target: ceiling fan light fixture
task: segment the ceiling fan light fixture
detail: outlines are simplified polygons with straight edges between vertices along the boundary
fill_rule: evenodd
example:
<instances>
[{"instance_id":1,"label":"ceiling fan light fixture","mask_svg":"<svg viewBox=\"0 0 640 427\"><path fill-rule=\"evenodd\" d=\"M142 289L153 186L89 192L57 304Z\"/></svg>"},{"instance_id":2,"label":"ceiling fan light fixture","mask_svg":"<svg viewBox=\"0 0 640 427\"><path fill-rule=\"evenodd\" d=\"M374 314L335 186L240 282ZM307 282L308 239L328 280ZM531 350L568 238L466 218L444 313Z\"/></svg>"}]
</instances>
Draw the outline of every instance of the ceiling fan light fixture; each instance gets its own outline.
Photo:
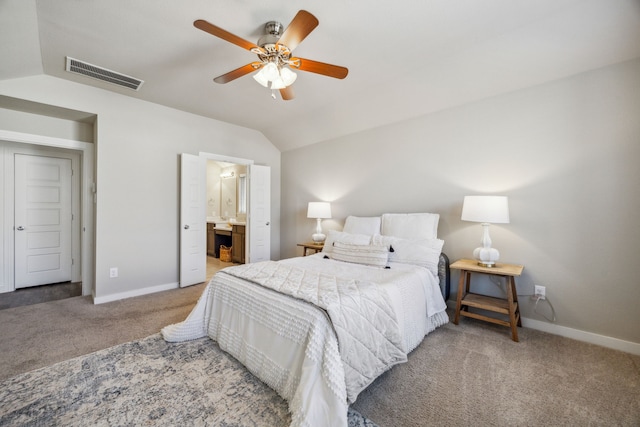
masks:
<instances>
[{"instance_id":1,"label":"ceiling fan light fixture","mask_svg":"<svg viewBox=\"0 0 640 427\"><path fill-rule=\"evenodd\" d=\"M288 86L294 83L298 75L287 67L283 67L280 71L280 76L285 86Z\"/></svg>"},{"instance_id":2,"label":"ceiling fan light fixture","mask_svg":"<svg viewBox=\"0 0 640 427\"><path fill-rule=\"evenodd\" d=\"M269 80L266 79L263 72L263 69L262 69L255 73L253 77L255 81L265 87L268 87L269 83Z\"/></svg>"},{"instance_id":3,"label":"ceiling fan light fixture","mask_svg":"<svg viewBox=\"0 0 640 427\"><path fill-rule=\"evenodd\" d=\"M275 80L273 80L271 85L271 89L283 89L287 86L283 80L279 75Z\"/></svg>"},{"instance_id":4,"label":"ceiling fan light fixture","mask_svg":"<svg viewBox=\"0 0 640 427\"><path fill-rule=\"evenodd\" d=\"M273 82L275 79L279 77L279 72L278 68L275 63L271 62L269 62L262 68L261 72L266 80L271 81Z\"/></svg>"}]
</instances>

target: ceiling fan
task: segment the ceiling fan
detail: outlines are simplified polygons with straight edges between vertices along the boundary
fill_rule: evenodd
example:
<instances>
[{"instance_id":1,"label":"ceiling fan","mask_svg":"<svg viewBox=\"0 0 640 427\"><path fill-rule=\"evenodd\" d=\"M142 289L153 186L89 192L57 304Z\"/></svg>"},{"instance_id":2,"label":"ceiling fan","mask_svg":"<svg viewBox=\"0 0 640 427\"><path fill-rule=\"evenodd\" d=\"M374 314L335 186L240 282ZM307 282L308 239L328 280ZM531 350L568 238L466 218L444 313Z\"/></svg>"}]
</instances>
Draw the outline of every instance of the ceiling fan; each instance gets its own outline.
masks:
<instances>
[{"instance_id":1,"label":"ceiling fan","mask_svg":"<svg viewBox=\"0 0 640 427\"><path fill-rule=\"evenodd\" d=\"M248 64L215 78L214 82L224 84L255 71L260 70L252 77L263 86L272 88L272 97L276 98L274 92L278 89L284 101L294 99L294 93L291 85L297 77L292 69L310 72L340 79L346 78L349 70L344 67L292 56L292 51L315 29L319 22L315 16L304 10L300 10L293 19L290 24L284 31L281 23L274 21L268 22L265 26L266 33L254 44L204 20L194 20L194 26L199 29L243 48L257 55L259 60Z\"/></svg>"}]
</instances>

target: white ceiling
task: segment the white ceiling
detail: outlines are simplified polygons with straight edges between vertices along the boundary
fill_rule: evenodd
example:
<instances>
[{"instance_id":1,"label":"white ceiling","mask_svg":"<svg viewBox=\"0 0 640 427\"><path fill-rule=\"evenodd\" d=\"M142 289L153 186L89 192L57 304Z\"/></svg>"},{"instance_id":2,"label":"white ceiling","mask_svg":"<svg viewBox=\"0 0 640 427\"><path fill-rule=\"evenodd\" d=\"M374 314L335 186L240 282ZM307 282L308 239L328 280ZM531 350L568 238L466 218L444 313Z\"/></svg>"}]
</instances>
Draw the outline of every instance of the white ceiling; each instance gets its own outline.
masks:
<instances>
[{"instance_id":1,"label":"white ceiling","mask_svg":"<svg viewBox=\"0 0 640 427\"><path fill-rule=\"evenodd\" d=\"M619 62L640 57L640 0L401 0L396 2L341 0L310 1L259 0L0 0L0 80L43 73L259 130L283 151L392 123ZM257 42L267 21L276 20L287 26L299 9L306 9L317 17L320 24L295 50L296 56L348 67L349 75L343 81L300 71L294 86L296 97L293 101L272 100L269 91L247 76L221 86L211 79L255 60L254 54L193 27L193 20L204 19L250 41ZM139 93L64 71L66 55L146 81Z\"/></svg>"}]
</instances>

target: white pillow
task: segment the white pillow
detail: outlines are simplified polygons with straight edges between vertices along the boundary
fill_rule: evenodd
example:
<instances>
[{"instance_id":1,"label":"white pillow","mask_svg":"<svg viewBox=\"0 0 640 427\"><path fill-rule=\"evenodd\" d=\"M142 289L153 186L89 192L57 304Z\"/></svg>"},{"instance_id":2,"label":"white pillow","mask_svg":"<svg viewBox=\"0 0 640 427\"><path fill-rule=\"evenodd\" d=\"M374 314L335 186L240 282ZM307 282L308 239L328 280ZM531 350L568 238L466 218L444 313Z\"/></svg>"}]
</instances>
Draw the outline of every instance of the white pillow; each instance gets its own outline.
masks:
<instances>
[{"instance_id":1,"label":"white pillow","mask_svg":"<svg viewBox=\"0 0 640 427\"><path fill-rule=\"evenodd\" d=\"M341 232L333 230L329 230L324 244L322 252L325 253L332 253L335 242L338 242L351 244L368 245L371 241L371 236L363 234L356 234Z\"/></svg>"},{"instance_id":2,"label":"white pillow","mask_svg":"<svg viewBox=\"0 0 640 427\"><path fill-rule=\"evenodd\" d=\"M390 249L391 247L392 242L397 239L398 238L396 238L392 236L385 236L378 234L372 236L371 240L371 244L376 245L383 245Z\"/></svg>"},{"instance_id":3,"label":"white pillow","mask_svg":"<svg viewBox=\"0 0 640 427\"><path fill-rule=\"evenodd\" d=\"M381 217L365 217L347 216L344 227L342 232L357 234L361 234L370 235L379 234L381 229Z\"/></svg>"},{"instance_id":4,"label":"white pillow","mask_svg":"<svg viewBox=\"0 0 640 427\"><path fill-rule=\"evenodd\" d=\"M381 234L384 235L407 239L433 239L437 238L437 231L439 219L439 214L429 213L413 213L409 214L383 214L382 219Z\"/></svg>"},{"instance_id":5,"label":"white pillow","mask_svg":"<svg viewBox=\"0 0 640 427\"><path fill-rule=\"evenodd\" d=\"M436 276L438 275L438 265L440 256L444 243L442 239L427 239L417 240L403 239L395 237L378 235L373 237L372 244L379 245L389 248L389 262L418 265L426 268Z\"/></svg>"},{"instance_id":6,"label":"white pillow","mask_svg":"<svg viewBox=\"0 0 640 427\"><path fill-rule=\"evenodd\" d=\"M339 242L335 242L333 246L333 251L331 258L335 260L385 268L387 265L389 254L389 249L383 245L362 245L350 244Z\"/></svg>"}]
</instances>

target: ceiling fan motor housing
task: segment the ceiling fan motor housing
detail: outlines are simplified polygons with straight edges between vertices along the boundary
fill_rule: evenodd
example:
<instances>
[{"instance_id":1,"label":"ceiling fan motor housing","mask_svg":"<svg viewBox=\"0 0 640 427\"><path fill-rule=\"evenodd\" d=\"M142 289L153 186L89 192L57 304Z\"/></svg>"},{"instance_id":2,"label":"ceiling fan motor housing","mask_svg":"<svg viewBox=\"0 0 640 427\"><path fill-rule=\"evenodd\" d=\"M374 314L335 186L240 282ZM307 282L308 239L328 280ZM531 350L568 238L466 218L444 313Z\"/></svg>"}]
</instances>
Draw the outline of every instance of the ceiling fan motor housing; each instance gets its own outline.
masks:
<instances>
[{"instance_id":1,"label":"ceiling fan motor housing","mask_svg":"<svg viewBox=\"0 0 640 427\"><path fill-rule=\"evenodd\" d=\"M255 52L263 63L273 62L278 66L282 66L288 63L291 56L291 52L289 48L282 44L277 44L282 34L284 28L282 24L276 21L270 21L265 24L265 30L266 34L260 37L257 44L263 50Z\"/></svg>"},{"instance_id":2,"label":"ceiling fan motor housing","mask_svg":"<svg viewBox=\"0 0 640 427\"><path fill-rule=\"evenodd\" d=\"M276 44L282 34L283 30L283 25L276 21L270 21L265 24L265 30L266 34L260 37L257 43L257 45L263 48L267 45Z\"/></svg>"}]
</instances>

